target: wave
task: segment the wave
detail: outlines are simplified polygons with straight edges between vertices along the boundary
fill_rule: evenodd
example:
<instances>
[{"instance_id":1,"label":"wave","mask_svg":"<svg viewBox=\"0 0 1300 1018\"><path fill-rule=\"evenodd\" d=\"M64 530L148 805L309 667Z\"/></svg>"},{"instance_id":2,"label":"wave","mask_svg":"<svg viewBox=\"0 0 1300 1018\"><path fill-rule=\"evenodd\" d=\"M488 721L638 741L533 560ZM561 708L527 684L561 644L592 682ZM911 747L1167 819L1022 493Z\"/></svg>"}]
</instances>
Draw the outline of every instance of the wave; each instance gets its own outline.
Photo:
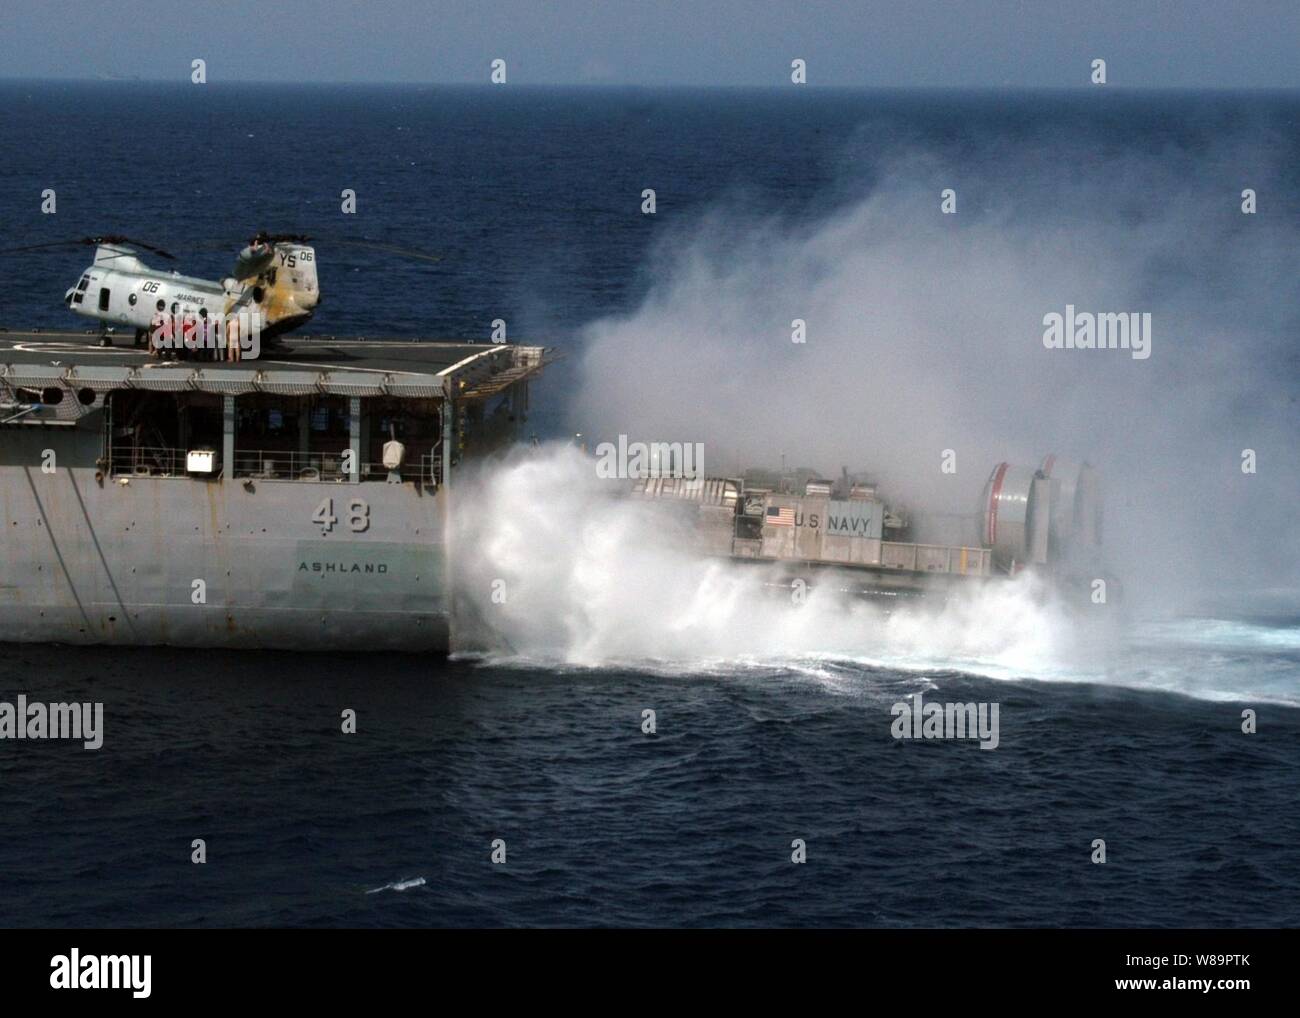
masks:
<instances>
[{"instance_id":1,"label":"wave","mask_svg":"<svg viewBox=\"0 0 1300 1018\"><path fill-rule=\"evenodd\" d=\"M414 878L404 879L386 884L380 887L372 889L366 891L367 894L375 894L388 891L402 892L427 885L424 877L416 877Z\"/></svg>"}]
</instances>

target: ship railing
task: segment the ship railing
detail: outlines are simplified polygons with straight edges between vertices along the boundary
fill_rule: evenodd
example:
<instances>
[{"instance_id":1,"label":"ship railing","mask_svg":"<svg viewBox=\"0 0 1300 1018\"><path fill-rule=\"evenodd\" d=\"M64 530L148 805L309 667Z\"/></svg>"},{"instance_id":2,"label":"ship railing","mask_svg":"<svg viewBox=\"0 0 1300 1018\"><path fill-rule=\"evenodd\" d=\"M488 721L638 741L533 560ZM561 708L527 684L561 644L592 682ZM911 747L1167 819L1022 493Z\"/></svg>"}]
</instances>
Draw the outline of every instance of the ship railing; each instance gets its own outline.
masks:
<instances>
[{"instance_id":1,"label":"ship railing","mask_svg":"<svg viewBox=\"0 0 1300 1018\"><path fill-rule=\"evenodd\" d=\"M342 451L332 452L313 452L235 449L233 476L253 479L319 482L339 482L348 480L346 457Z\"/></svg>"},{"instance_id":2,"label":"ship railing","mask_svg":"<svg viewBox=\"0 0 1300 1018\"><path fill-rule=\"evenodd\" d=\"M362 464L361 479L365 481L389 481L395 472L403 482L417 482L424 485L432 486L437 484L440 457L435 458L432 454L425 454L416 461L404 463L395 471L391 471L380 462L367 462Z\"/></svg>"},{"instance_id":3,"label":"ship railing","mask_svg":"<svg viewBox=\"0 0 1300 1018\"><path fill-rule=\"evenodd\" d=\"M187 450L158 446L144 446L127 443L114 445L110 448L109 475L124 476L188 477L186 467Z\"/></svg>"},{"instance_id":4,"label":"ship railing","mask_svg":"<svg viewBox=\"0 0 1300 1018\"><path fill-rule=\"evenodd\" d=\"M234 477L254 479L317 482L344 482L350 480L343 452L307 452L237 449L234 458ZM187 477L187 449L122 443L110 447L109 474L114 476L167 477ZM430 453L403 465L396 471L402 481L434 486L439 483L441 470L441 453ZM386 481L393 474L380 462L364 462L361 466L359 479L365 481Z\"/></svg>"},{"instance_id":5,"label":"ship railing","mask_svg":"<svg viewBox=\"0 0 1300 1018\"><path fill-rule=\"evenodd\" d=\"M833 549L804 555L797 551L784 533L785 540L734 537L729 544L732 557L785 561L808 561L819 565L860 567L884 571L982 577L991 575L993 569L992 550L981 546L955 546L882 541L878 539L863 540L854 558L842 549Z\"/></svg>"},{"instance_id":6,"label":"ship railing","mask_svg":"<svg viewBox=\"0 0 1300 1018\"><path fill-rule=\"evenodd\" d=\"M234 476L254 479L329 482L343 482L352 479L344 468L347 464L344 452L316 452L306 453L269 450L236 450ZM427 454L418 461L404 463L396 472L401 481L435 484L437 475L434 461ZM385 467L382 462L366 461L361 463L358 481L388 481L394 472Z\"/></svg>"},{"instance_id":7,"label":"ship railing","mask_svg":"<svg viewBox=\"0 0 1300 1018\"><path fill-rule=\"evenodd\" d=\"M424 483L433 486L440 484L442 480L442 451L440 445L432 451L423 455L420 460L421 472Z\"/></svg>"},{"instance_id":8,"label":"ship railing","mask_svg":"<svg viewBox=\"0 0 1300 1018\"><path fill-rule=\"evenodd\" d=\"M881 564L884 568L920 572L986 576L991 573L992 553L990 549L981 547L937 545L886 541L881 543Z\"/></svg>"}]
</instances>

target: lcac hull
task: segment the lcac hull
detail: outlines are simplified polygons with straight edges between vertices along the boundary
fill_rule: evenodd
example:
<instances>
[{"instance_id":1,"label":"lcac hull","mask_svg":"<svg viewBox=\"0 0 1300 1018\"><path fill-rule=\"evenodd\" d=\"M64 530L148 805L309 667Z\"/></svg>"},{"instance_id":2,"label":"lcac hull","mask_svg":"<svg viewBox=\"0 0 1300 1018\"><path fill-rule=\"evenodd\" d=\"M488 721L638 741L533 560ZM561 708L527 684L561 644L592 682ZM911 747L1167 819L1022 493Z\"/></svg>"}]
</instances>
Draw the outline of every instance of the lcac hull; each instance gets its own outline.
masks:
<instances>
[{"instance_id":1,"label":"lcac hull","mask_svg":"<svg viewBox=\"0 0 1300 1018\"><path fill-rule=\"evenodd\" d=\"M95 477L102 437L87 429L6 429L0 456L0 641L267 649L445 651L450 641L444 531L446 498L410 485L199 480L186 478ZM41 471L45 449L55 453L53 473Z\"/></svg>"}]
</instances>

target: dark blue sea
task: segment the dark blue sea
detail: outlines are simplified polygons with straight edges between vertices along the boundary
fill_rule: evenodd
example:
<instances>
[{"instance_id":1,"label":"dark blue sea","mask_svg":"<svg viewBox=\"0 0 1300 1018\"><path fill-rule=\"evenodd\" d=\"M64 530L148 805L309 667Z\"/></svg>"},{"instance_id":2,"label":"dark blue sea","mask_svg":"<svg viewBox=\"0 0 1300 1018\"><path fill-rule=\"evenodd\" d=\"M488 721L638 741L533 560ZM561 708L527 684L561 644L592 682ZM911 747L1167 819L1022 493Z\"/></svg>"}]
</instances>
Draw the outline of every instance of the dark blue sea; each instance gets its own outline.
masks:
<instances>
[{"instance_id":1,"label":"dark blue sea","mask_svg":"<svg viewBox=\"0 0 1300 1018\"><path fill-rule=\"evenodd\" d=\"M1293 489L1261 472L1272 508L1211 519L1223 533L1269 533L1271 545L1192 583L1174 569L1183 597L1137 583L1102 652L1072 658L1069 615L1033 613L1017 600L928 626L889 622L858 643L837 623L774 636L663 590L612 591L586 572L552 601L559 639L507 632L503 652L456 658L0 646L0 701L103 701L107 727L100 751L60 742L0 742L0 926L870 926L1295 926L1300 920L1300 626ZM1217 329L1250 337L1239 386L1218 417L1231 462L1256 426L1290 439L1272 447L1294 476L1300 96L1277 93L999 93L258 86L11 82L0 85L4 246L120 232L177 252L185 272L218 278L255 229L380 240L440 254L435 266L317 240L323 300L312 333L488 339L494 318L510 322L510 339L555 345L566 353L534 391L533 427L543 441L580 431L592 380L592 322L623 323L656 306L663 279L703 247L715 266L754 256L727 225L754 216L783 237L818 237L872 196L889 203L902 165L934 198L957 169L978 167L980 185L958 188L967 221L1023 239L1027 221L1051 237L1113 225L1117 250L1079 255L1099 279L1120 249L1144 249L1140 283L1156 305L1192 281ZM52 249L0 258L0 328L80 328L60 303L90 253ZM919 692L928 700L999 704L1000 745L893 739L891 707ZM1221 188L1224 213L1197 217L1199 240L1170 241L1161 210L1201 206ZM1259 233L1244 239L1239 193L1260 191ZM1169 378L1170 411L1189 402L1196 371ZM1225 320L1245 276L1253 307ZM1204 550L1184 543L1167 554L1184 567ZM704 223L711 236L687 249L675 242ZM340 215L341 189L356 190L357 216ZM813 282L834 276L813 245ZM57 214L40 214L43 189L56 189ZM643 188L656 189L656 215L641 214ZM357 734L340 733L343 710L357 711ZM982 246L990 264L1025 254ZM207 863L191 863L193 839L206 840ZM975 277L966 298L997 287ZM1152 463L1178 457L1153 443Z\"/></svg>"}]
</instances>

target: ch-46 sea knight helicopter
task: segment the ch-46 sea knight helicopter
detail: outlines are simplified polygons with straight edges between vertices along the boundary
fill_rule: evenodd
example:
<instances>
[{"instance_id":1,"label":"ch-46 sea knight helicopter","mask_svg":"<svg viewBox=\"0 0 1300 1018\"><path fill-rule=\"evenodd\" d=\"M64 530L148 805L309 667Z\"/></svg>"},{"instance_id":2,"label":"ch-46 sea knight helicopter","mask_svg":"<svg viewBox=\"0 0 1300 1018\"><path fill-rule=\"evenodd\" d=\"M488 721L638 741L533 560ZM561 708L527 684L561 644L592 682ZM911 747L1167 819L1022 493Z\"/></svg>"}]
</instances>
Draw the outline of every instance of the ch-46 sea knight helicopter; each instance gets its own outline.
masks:
<instances>
[{"instance_id":1,"label":"ch-46 sea knight helicopter","mask_svg":"<svg viewBox=\"0 0 1300 1018\"><path fill-rule=\"evenodd\" d=\"M304 234L272 234L261 230L240 251L230 274L218 282L152 268L140 259L137 248L174 262L175 256L151 244L114 234L8 249L14 253L76 244L95 247L94 259L63 298L72 311L100 322L102 346L112 346L112 331L119 327L133 328L135 346L146 346L164 330L170 338L173 325L179 348L182 327L188 340L193 331L217 331L236 358L239 347L235 331L241 322L245 331L254 327L263 345L272 345L275 337L308 323L320 301L315 249L307 243L312 238ZM440 260L437 256L371 240L340 239L331 243L367 248L432 261Z\"/></svg>"}]
</instances>

